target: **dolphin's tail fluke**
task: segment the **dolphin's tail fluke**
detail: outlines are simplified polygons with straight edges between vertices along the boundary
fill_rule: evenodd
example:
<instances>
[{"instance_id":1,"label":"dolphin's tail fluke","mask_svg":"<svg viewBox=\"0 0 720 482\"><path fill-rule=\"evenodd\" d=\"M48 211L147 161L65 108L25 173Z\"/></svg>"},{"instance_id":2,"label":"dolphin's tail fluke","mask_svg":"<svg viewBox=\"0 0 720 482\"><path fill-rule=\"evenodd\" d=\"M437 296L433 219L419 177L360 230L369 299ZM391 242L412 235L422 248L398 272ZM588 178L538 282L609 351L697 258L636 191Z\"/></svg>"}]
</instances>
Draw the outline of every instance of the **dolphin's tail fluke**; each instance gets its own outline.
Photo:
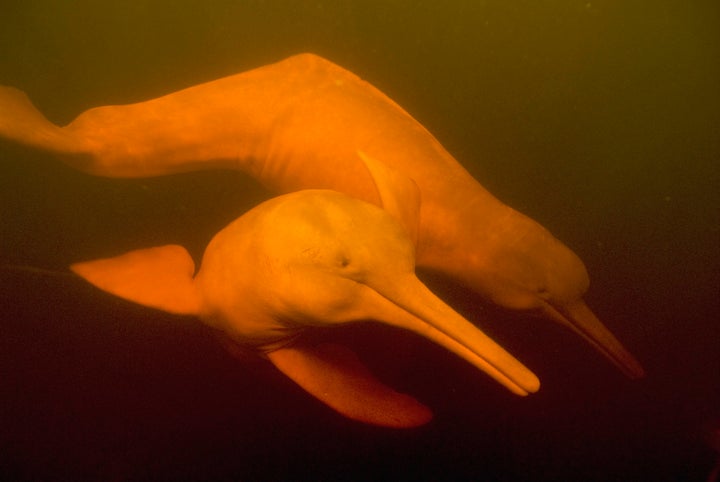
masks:
<instances>
[{"instance_id":1,"label":"dolphin's tail fluke","mask_svg":"<svg viewBox=\"0 0 720 482\"><path fill-rule=\"evenodd\" d=\"M77 151L77 144L65 130L49 121L32 103L24 92L13 87L5 86L0 86L0 138L35 148L55 152L73 153Z\"/></svg>"},{"instance_id":2,"label":"dolphin's tail fluke","mask_svg":"<svg viewBox=\"0 0 720 482\"><path fill-rule=\"evenodd\" d=\"M90 283L105 291L133 302L172 313L184 315L198 315L200 310L200 301L193 283L194 263L188 252L183 247L176 245L165 246L135 250L116 257L78 263L71 265L71 270Z\"/></svg>"}]
</instances>

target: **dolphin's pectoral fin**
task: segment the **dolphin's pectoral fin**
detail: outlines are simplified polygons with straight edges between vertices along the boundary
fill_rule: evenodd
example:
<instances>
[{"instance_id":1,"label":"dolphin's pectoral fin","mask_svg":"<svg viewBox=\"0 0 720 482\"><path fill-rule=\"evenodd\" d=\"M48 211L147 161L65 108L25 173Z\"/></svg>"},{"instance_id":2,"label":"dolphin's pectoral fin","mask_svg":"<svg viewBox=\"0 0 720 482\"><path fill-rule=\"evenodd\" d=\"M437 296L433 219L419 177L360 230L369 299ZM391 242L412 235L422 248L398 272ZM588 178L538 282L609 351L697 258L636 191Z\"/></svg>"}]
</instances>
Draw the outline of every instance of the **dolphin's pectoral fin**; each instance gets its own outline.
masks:
<instances>
[{"instance_id":1,"label":"dolphin's pectoral fin","mask_svg":"<svg viewBox=\"0 0 720 482\"><path fill-rule=\"evenodd\" d=\"M70 269L75 273L97 287L122 298L147 306L164 310L175 314L198 315L200 303L193 283L194 263L188 252L183 247L176 245L165 246L137 250L115 257L73 264Z\"/></svg>"},{"instance_id":2,"label":"dolphin's pectoral fin","mask_svg":"<svg viewBox=\"0 0 720 482\"><path fill-rule=\"evenodd\" d=\"M405 227L413 244L416 245L421 201L420 191L414 180L389 167L384 163L372 157L361 151L356 152L362 160L372 176L379 194L383 208Z\"/></svg>"},{"instance_id":3,"label":"dolphin's pectoral fin","mask_svg":"<svg viewBox=\"0 0 720 482\"><path fill-rule=\"evenodd\" d=\"M271 362L281 371L308 392L341 414L349 418L363 422L386 427L405 428L420 426L431 420L432 414L430 410L411 396L399 393L385 385L373 376L352 351L339 345L326 343L312 346L301 344L276 350L266 354Z\"/></svg>"}]
</instances>

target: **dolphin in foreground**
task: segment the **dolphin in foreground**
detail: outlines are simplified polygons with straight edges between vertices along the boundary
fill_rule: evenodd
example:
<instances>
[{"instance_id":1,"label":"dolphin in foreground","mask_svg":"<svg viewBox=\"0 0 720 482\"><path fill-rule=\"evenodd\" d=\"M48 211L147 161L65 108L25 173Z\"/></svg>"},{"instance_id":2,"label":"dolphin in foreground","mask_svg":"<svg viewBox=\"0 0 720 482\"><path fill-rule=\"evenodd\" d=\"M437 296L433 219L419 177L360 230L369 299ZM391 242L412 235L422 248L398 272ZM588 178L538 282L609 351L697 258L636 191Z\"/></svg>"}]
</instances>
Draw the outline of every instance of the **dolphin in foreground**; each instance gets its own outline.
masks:
<instances>
[{"instance_id":1,"label":"dolphin in foreground","mask_svg":"<svg viewBox=\"0 0 720 482\"><path fill-rule=\"evenodd\" d=\"M304 190L277 197L256 206L215 235L207 247L197 274L191 257L183 247L173 245L137 250L117 257L73 264L71 270L103 290L138 303L179 314L193 315L228 335L234 342L263 356L309 393L347 417L367 423L392 427L412 427L426 423L432 417L429 409L410 396L394 391L375 378L349 349L330 343L314 344L303 336L313 329L366 320L380 322L417 333L460 356L518 395L527 395L540 387L536 376L491 339L434 295L415 275L415 249L406 213L395 210L388 190L379 188L385 209L331 190ZM371 171L385 168L380 164L374 164ZM416 189L413 184L405 184L409 190Z\"/></svg>"},{"instance_id":2,"label":"dolphin in foreground","mask_svg":"<svg viewBox=\"0 0 720 482\"><path fill-rule=\"evenodd\" d=\"M414 231L417 266L445 275L477 292L485 300L513 311L534 314L557 322L575 331L632 379L645 374L639 362L596 317L582 299L590 282L582 261L538 223L500 202L472 177L425 128L382 92L348 71L314 54L300 54L270 65L192 87L162 97L130 105L97 107L87 110L65 127L53 125L35 108L24 93L11 87L0 87L0 137L57 154L68 166L94 175L116 177L144 177L207 169L234 169L243 171L277 194L307 189L331 189L377 205L382 205L375 183L363 164L363 153L416 182L422 198ZM397 200L400 209L408 203L402 199Z\"/></svg>"}]
</instances>

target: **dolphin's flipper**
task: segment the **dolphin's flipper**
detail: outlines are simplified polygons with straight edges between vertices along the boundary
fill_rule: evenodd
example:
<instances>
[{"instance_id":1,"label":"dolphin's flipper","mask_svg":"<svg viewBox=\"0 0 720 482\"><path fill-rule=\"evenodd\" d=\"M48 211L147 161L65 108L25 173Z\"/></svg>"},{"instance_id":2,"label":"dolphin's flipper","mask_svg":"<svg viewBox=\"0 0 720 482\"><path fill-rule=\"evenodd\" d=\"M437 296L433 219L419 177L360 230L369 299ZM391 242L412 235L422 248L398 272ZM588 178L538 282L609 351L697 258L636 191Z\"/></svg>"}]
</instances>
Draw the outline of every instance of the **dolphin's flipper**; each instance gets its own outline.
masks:
<instances>
[{"instance_id":1,"label":"dolphin's flipper","mask_svg":"<svg viewBox=\"0 0 720 482\"><path fill-rule=\"evenodd\" d=\"M147 306L182 315L197 315L200 310L200 301L192 281L195 268L194 262L185 248L177 245L166 245L166 246L135 250L115 257L73 264L70 269L84 279L99 288L122 298Z\"/></svg>"},{"instance_id":2,"label":"dolphin's flipper","mask_svg":"<svg viewBox=\"0 0 720 482\"><path fill-rule=\"evenodd\" d=\"M314 345L297 344L270 352L266 355L277 368L308 392L344 416L358 421L386 427L405 428L423 425L432 418L432 411L410 396L396 392L373 376L352 351L345 347L329 343Z\"/></svg>"}]
</instances>

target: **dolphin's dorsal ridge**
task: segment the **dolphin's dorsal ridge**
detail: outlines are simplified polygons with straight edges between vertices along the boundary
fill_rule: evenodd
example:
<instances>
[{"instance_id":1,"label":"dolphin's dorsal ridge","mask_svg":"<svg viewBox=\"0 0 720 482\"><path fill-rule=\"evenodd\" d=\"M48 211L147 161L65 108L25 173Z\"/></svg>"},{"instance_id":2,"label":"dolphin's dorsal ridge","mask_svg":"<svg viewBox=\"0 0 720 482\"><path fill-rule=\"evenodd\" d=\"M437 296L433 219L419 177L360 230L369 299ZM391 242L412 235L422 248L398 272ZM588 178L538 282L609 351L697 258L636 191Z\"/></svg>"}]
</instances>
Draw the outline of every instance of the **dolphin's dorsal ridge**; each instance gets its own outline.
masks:
<instances>
[{"instance_id":1,"label":"dolphin's dorsal ridge","mask_svg":"<svg viewBox=\"0 0 720 482\"><path fill-rule=\"evenodd\" d=\"M92 284L101 289L128 300L172 313L186 315L197 315L200 310L200 301L193 282L195 267L193 260L185 248L177 245L164 246L135 250L119 256L74 264L70 267L72 271Z\"/></svg>"},{"instance_id":2,"label":"dolphin's dorsal ridge","mask_svg":"<svg viewBox=\"0 0 720 482\"><path fill-rule=\"evenodd\" d=\"M344 346L330 343L323 343L316 345L298 344L273 351L266 355L278 369L308 392L344 416L358 421L386 427L403 428L417 427L430 421L432 417L431 410L412 397L395 391L381 382L364 366L353 352Z\"/></svg>"},{"instance_id":3,"label":"dolphin's dorsal ridge","mask_svg":"<svg viewBox=\"0 0 720 482\"><path fill-rule=\"evenodd\" d=\"M385 163L361 151L356 151L368 170L375 184L383 208L404 226L415 246L417 242L420 206L421 202L420 191L414 180L391 168Z\"/></svg>"}]
</instances>

